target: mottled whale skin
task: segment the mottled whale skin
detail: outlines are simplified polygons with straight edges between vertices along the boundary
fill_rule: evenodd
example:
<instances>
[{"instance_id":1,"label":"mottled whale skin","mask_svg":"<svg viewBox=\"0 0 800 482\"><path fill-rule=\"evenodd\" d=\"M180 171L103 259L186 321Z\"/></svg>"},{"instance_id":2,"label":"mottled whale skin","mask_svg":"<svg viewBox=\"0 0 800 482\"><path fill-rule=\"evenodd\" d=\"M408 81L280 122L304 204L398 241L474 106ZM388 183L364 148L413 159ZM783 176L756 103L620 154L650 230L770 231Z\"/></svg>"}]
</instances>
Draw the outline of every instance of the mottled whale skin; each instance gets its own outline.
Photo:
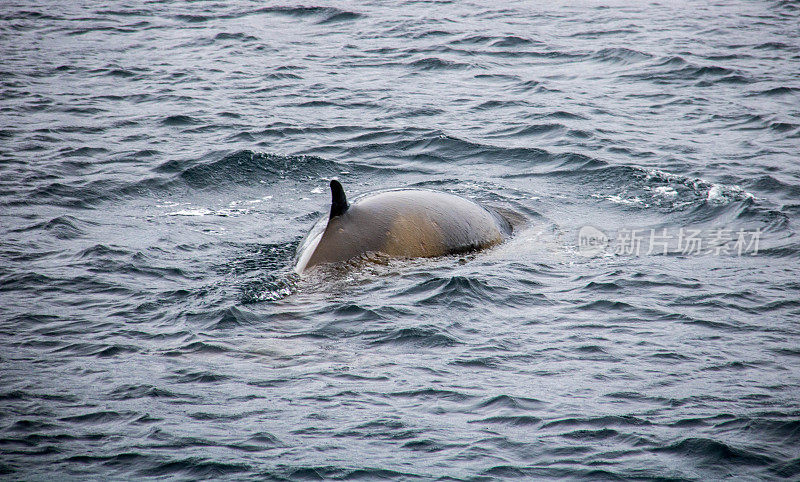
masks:
<instances>
[{"instance_id":1,"label":"mottled whale skin","mask_svg":"<svg viewBox=\"0 0 800 482\"><path fill-rule=\"evenodd\" d=\"M330 214L317 222L297 249L295 272L301 273L317 265L346 261L370 253L397 258L431 257L483 249L501 243L511 234L512 228L508 221L496 212L460 196L444 192L424 189L396 189L367 194L358 198L350 205L347 201L342 185L336 180L331 180L332 201Z\"/></svg>"}]
</instances>

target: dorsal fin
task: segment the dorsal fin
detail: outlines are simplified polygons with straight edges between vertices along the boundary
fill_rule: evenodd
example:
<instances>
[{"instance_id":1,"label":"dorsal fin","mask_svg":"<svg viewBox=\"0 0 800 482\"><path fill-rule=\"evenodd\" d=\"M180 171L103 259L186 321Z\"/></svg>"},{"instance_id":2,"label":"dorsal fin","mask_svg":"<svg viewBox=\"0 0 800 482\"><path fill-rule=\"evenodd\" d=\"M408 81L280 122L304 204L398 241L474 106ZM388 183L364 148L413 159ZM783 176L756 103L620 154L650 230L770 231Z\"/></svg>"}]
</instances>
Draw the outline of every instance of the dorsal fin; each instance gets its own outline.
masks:
<instances>
[{"instance_id":1,"label":"dorsal fin","mask_svg":"<svg viewBox=\"0 0 800 482\"><path fill-rule=\"evenodd\" d=\"M330 183L332 199L330 214L330 218L341 215L346 212L349 206L344 190L340 182L334 179Z\"/></svg>"}]
</instances>

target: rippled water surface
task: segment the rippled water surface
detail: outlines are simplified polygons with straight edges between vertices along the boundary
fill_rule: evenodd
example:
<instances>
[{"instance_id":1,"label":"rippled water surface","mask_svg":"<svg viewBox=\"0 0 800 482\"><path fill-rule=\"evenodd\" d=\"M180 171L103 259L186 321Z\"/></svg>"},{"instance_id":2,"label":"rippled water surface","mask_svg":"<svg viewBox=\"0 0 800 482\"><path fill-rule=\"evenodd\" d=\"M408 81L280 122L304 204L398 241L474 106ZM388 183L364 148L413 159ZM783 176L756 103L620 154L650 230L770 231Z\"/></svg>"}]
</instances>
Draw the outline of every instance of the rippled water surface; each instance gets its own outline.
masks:
<instances>
[{"instance_id":1,"label":"rippled water surface","mask_svg":"<svg viewBox=\"0 0 800 482\"><path fill-rule=\"evenodd\" d=\"M416 2L284 3L262 2L11 2L0 4L0 477L14 479L171 477L491 480L504 478L767 479L800 478L800 245L797 234L800 212L800 6L794 2ZM296 276L290 273L295 247L316 219L328 211L327 179L340 178L350 195L391 187L427 187L463 195L523 217L510 241L486 252L424 260L398 260ZM678 234L682 228L711 233L758 233L758 250L650 248L635 253L613 248L623 232ZM577 233L588 224L608 235L612 245L587 257Z\"/></svg>"}]
</instances>

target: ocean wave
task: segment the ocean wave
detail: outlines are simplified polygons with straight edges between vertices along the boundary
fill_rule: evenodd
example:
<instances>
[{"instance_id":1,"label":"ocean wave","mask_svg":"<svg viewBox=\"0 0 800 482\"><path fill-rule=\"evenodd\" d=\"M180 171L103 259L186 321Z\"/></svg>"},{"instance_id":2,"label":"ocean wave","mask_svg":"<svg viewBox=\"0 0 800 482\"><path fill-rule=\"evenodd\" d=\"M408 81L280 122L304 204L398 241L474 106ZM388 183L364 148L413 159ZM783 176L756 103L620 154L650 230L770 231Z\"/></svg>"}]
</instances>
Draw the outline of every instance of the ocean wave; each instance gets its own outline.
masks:
<instances>
[{"instance_id":1,"label":"ocean wave","mask_svg":"<svg viewBox=\"0 0 800 482\"><path fill-rule=\"evenodd\" d=\"M674 453L688 456L703 459L710 464L720 464L753 465L757 466L774 464L774 458L762 454L733 446L717 440L697 437L683 439L666 447L661 447L650 449L655 452L668 453Z\"/></svg>"}]
</instances>

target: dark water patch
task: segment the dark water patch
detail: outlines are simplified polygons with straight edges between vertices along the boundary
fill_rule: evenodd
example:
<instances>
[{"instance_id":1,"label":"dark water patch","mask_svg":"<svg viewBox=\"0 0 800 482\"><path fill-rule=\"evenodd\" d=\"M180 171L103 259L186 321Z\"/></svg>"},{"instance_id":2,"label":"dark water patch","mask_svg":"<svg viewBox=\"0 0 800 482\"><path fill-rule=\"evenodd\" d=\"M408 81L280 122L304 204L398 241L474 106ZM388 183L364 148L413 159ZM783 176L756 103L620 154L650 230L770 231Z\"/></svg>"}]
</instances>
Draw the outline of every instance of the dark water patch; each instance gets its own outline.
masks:
<instances>
[{"instance_id":1,"label":"dark water patch","mask_svg":"<svg viewBox=\"0 0 800 482\"><path fill-rule=\"evenodd\" d=\"M93 355L100 358L116 357L114 356L140 352L142 350L138 347L133 345L119 344L112 345L108 345L100 351Z\"/></svg>"},{"instance_id":2,"label":"dark water patch","mask_svg":"<svg viewBox=\"0 0 800 482\"><path fill-rule=\"evenodd\" d=\"M136 76L136 73L132 71L123 69L112 69L107 72L104 75L115 77L128 78Z\"/></svg>"},{"instance_id":3,"label":"dark water patch","mask_svg":"<svg viewBox=\"0 0 800 482\"><path fill-rule=\"evenodd\" d=\"M605 292L612 292L619 291L623 288L619 284L612 282L597 282L593 281L588 283L588 284L581 288L581 290L591 292L596 292L600 291Z\"/></svg>"},{"instance_id":4,"label":"dark water patch","mask_svg":"<svg viewBox=\"0 0 800 482\"><path fill-rule=\"evenodd\" d=\"M649 426L653 424L649 421L644 419L629 415L620 416L616 415L603 416L579 418L567 418L546 422L542 425L542 429L552 428L566 426L566 427L581 426L619 427Z\"/></svg>"},{"instance_id":5,"label":"dark water patch","mask_svg":"<svg viewBox=\"0 0 800 482\"><path fill-rule=\"evenodd\" d=\"M318 18L316 23L322 25L330 23L350 21L364 17L364 15L356 12L343 10L333 7L309 6L278 6L274 7L269 7L259 8L251 13L265 13L278 14L299 17L314 17Z\"/></svg>"},{"instance_id":6,"label":"dark water patch","mask_svg":"<svg viewBox=\"0 0 800 482\"><path fill-rule=\"evenodd\" d=\"M574 352L589 354L607 354L606 350L602 347L597 345L585 345L574 348Z\"/></svg>"},{"instance_id":7,"label":"dark water patch","mask_svg":"<svg viewBox=\"0 0 800 482\"><path fill-rule=\"evenodd\" d=\"M444 400L454 402L461 402L473 399L474 396L464 393L452 390L447 390L432 388L428 388L426 389L410 390L406 391L392 392L387 394L388 397L411 398L425 400Z\"/></svg>"},{"instance_id":8,"label":"dark water patch","mask_svg":"<svg viewBox=\"0 0 800 482\"><path fill-rule=\"evenodd\" d=\"M623 313L630 313L638 311L638 308L625 302L620 301L600 299L583 304L579 306L580 311L592 310L611 311Z\"/></svg>"},{"instance_id":9,"label":"dark water patch","mask_svg":"<svg viewBox=\"0 0 800 482\"><path fill-rule=\"evenodd\" d=\"M800 457L799 457L787 462L778 463L771 467L770 466L770 471L780 477L789 479L792 478L796 478L800 473Z\"/></svg>"},{"instance_id":10,"label":"dark water patch","mask_svg":"<svg viewBox=\"0 0 800 482\"><path fill-rule=\"evenodd\" d=\"M83 182L79 180L69 184L55 182L33 189L25 200L19 200L8 204L15 205L40 204L50 204L78 209L89 209L110 198L109 190L114 183L108 180Z\"/></svg>"},{"instance_id":11,"label":"dark water patch","mask_svg":"<svg viewBox=\"0 0 800 482\"><path fill-rule=\"evenodd\" d=\"M373 338L370 344L377 345L393 345L409 347L423 347L427 348L450 347L461 344L458 338L448 333L443 329L431 326L419 326L421 327L400 328Z\"/></svg>"},{"instance_id":12,"label":"dark water patch","mask_svg":"<svg viewBox=\"0 0 800 482\"><path fill-rule=\"evenodd\" d=\"M116 9L102 8L94 11L93 13L97 15L105 16L105 15L126 17L131 16L152 16L152 10L131 8L120 9Z\"/></svg>"},{"instance_id":13,"label":"dark water patch","mask_svg":"<svg viewBox=\"0 0 800 482\"><path fill-rule=\"evenodd\" d=\"M452 33L448 31L442 30L431 30L413 35L413 39L420 39L433 37L434 38L439 37L443 37L452 35Z\"/></svg>"},{"instance_id":14,"label":"dark water patch","mask_svg":"<svg viewBox=\"0 0 800 482\"><path fill-rule=\"evenodd\" d=\"M279 72L267 74L263 77L267 80L299 80L303 78L299 75L288 72ZM302 104L297 106L303 106ZM309 106L308 104L304 106Z\"/></svg>"},{"instance_id":15,"label":"dark water patch","mask_svg":"<svg viewBox=\"0 0 800 482\"><path fill-rule=\"evenodd\" d=\"M96 260L93 267L89 269L90 272L97 273L103 273L111 271L121 274L130 274L138 277L155 279L160 280L166 280L173 279L186 280L190 278L184 270L173 266L153 266L152 260L140 255L133 255L134 262L129 262L126 260L118 260L106 258Z\"/></svg>"},{"instance_id":16,"label":"dark water patch","mask_svg":"<svg viewBox=\"0 0 800 482\"><path fill-rule=\"evenodd\" d=\"M33 228L40 228L49 232L58 239L72 239L79 238L87 233L80 227L87 224L72 216L67 215L65 216L60 216L44 223L36 226Z\"/></svg>"},{"instance_id":17,"label":"dark water patch","mask_svg":"<svg viewBox=\"0 0 800 482\"><path fill-rule=\"evenodd\" d=\"M705 367L701 370L718 371L741 371L754 368L758 368L757 364L745 362L738 361L729 362L729 363L710 365L712 366Z\"/></svg>"},{"instance_id":18,"label":"dark water patch","mask_svg":"<svg viewBox=\"0 0 800 482\"><path fill-rule=\"evenodd\" d=\"M166 378L173 380L177 383L186 384L198 383L207 384L215 384L219 382L225 381L230 379L230 377L226 375L204 371L196 371L188 369L177 370L176 374L172 375Z\"/></svg>"},{"instance_id":19,"label":"dark water patch","mask_svg":"<svg viewBox=\"0 0 800 482\"><path fill-rule=\"evenodd\" d=\"M759 466L769 465L775 462L772 457L743 449L716 440L705 438L687 438L668 446L649 449L657 453L673 453L700 459L707 464L714 464L724 466L729 464Z\"/></svg>"},{"instance_id":20,"label":"dark water patch","mask_svg":"<svg viewBox=\"0 0 800 482\"><path fill-rule=\"evenodd\" d=\"M5 393L0 393L0 400L39 400L55 402L60 402L74 404L79 401L79 398L70 394L46 393L17 390L13 390Z\"/></svg>"},{"instance_id":21,"label":"dark water patch","mask_svg":"<svg viewBox=\"0 0 800 482\"><path fill-rule=\"evenodd\" d=\"M52 430L58 428L58 425L47 422L22 419L23 420L18 420L11 425L4 428L5 431L16 432L36 432L44 430Z\"/></svg>"},{"instance_id":22,"label":"dark water patch","mask_svg":"<svg viewBox=\"0 0 800 482\"><path fill-rule=\"evenodd\" d=\"M97 244L93 246L82 250L75 255L76 258L81 259L99 258L116 257L129 256L131 253L127 250L104 245L102 244Z\"/></svg>"},{"instance_id":23,"label":"dark water patch","mask_svg":"<svg viewBox=\"0 0 800 482\"><path fill-rule=\"evenodd\" d=\"M199 412L189 414L189 417L195 420L204 421L230 421L241 420L245 416L242 414L223 414L217 413ZM210 444L207 442L203 441L204 446Z\"/></svg>"},{"instance_id":24,"label":"dark water patch","mask_svg":"<svg viewBox=\"0 0 800 482\"><path fill-rule=\"evenodd\" d=\"M681 399L668 398L657 396L647 396L649 395L633 392L614 392L604 395L606 397L617 400L628 400L632 402L637 402L639 401L651 404L655 403L660 405L674 407L685 405L685 401Z\"/></svg>"},{"instance_id":25,"label":"dark water patch","mask_svg":"<svg viewBox=\"0 0 800 482\"><path fill-rule=\"evenodd\" d=\"M475 358L462 358L452 361L451 364L471 368L480 368L492 370L501 368L503 364L503 360L498 357L477 357Z\"/></svg>"},{"instance_id":26,"label":"dark water patch","mask_svg":"<svg viewBox=\"0 0 800 482\"><path fill-rule=\"evenodd\" d=\"M527 101L513 100L493 100L489 101L485 101L473 108L476 110L493 110L498 108L509 107L523 107L528 105Z\"/></svg>"},{"instance_id":27,"label":"dark water patch","mask_svg":"<svg viewBox=\"0 0 800 482\"><path fill-rule=\"evenodd\" d=\"M536 399L518 396L499 395L480 402L475 408L488 409L506 408L513 409L529 410L541 408L541 405L545 403Z\"/></svg>"},{"instance_id":28,"label":"dark water patch","mask_svg":"<svg viewBox=\"0 0 800 482\"><path fill-rule=\"evenodd\" d=\"M342 320L358 322L380 321L384 318L373 310L353 304L346 304L335 308L332 312L337 321Z\"/></svg>"},{"instance_id":29,"label":"dark water patch","mask_svg":"<svg viewBox=\"0 0 800 482\"><path fill-rule=\"evenodd\" d=\"M539 136L566 129L565 125L558 123L550 123L548 124L537 124L508 128L501 131L496 134L497 137L513 137Z\"/></svg>"},{"instance_id":30,"label":"dark water patch","mask_svg":"<svg viewBox=\"0 0 800 482\"><path fill-rule=\"evenodd\" d=\"M71 215L65 215L56 217L46 221L19 228L11 229L9 232L20 233L46 231L53 236L58 239L66 240L79 238L87 234L87 230L96 225L96 223L85 221Z\"/></svg>"},{"instance_id":31,"label":"dark water patch","mask_svg":"<svg viewBox=\"0 0 800 482\"><path fill-rule=\"evenodd\" d=\"M394 119L399 119L417 117L437 116L446 112L444 110L435 108L421 108L419 109L405 109L397 113L391 115L389 118Z\"/></svg>"},{"instance_id":32,"label":"dark water patch","mask_svg":"<svg viewBox=\"0 0 800 482\"><path fill-rule=\"evenodd\" d=\"M494 416L476 420L471 420L467 423L482 424L496 424L514 426L538 426L541 422L540 418L533 416L526 415L514 416L509 415L507 416Z\"/></svg>"},{"instance_id":33,"label":"dark water patch","mask_svg":"<svg viewBox=\"0 0 800 482\"><path fill-rule=\"evenodd\" d=\"M547 113L538 115L537 114L536 118L545 119L554 119L577 120L588 120L588 118L582 115L575 113L564 111L555 111Z\"/></svg>"},{"instance_id":34,"label":"dark water patch","mask_svg":"<svg viewBox=\"0 0 800 482\"><path fill-rule=\"evenodd\" d=\"M720 84L738 84L740 85L752 83L753 79L747 77L742 75L726 75L719 78L711 80L703 80L694 84L700 87L709 87Z\"/></svg>"},{"instance_id":35,"label":"dark water patch","mask_svg":"<svg viewBox=\"0 0 800 482\"><path fill-rule=\"evenodd\" d=\"M135 353L140 351L140 348L132 345L113 344L113 345L101 343L75 342L77 343L68 343L61 346L50 352L54 354L64 354L77 355L87 357L92 357L105 358L127 353ZM66 334L62 329L61 334ZM74 332L71 334L78 334L78 332Z\"/></svg>"},{"instance_id":36,"label":"dark water patch","mask_svg":"<svg viewBox=\"0 0 800 482\"><path fill-rule=\"evenodd\" d=\"M189 23L199 23L206 22L213 19L218 17L207 15L203 15L181 14L177 14L174 18L181 21Z\"/></svg>"},{"instance_id":37,"label":"dark water patch","mask_svg":"<svg viewBox=\"0 0 800 482\"><path fill-rule=\"evenodd\" d=\"M241 32L235 33L222 32L215 35L214 39L215 41L234 40L246 42L259 40L258 38Z\"/></svg>"},{"instance_id":38,"label":"dark water patch","mask_svg":"<svg viewBox=\"0 0 800 482\"><path fill-rule=\"evenodd\" d=\"M548 467L525 465L518 466L510 465L498 465L481 471L480 474L492 479L499 478L503 479L522 478L539 480L550 479L610 480L628 480L632 479L685 482L684 478L672 478L655 475L640 475L640 471L635 471L630 474L618 473L613 471L601 469L585 469L574 467ZM577 460L569 458L557 462L573 465L577 465ZM570 449L574 454L581 454L587 451L578 447Z\"/></svg>"},{"instance_id":39,"label":"dark water patch","mask_svg":"<svg viewBox=\"0 0 800 482\"><path fill-rule=\"evenodd\" d=\"M203 323L206 330L227 330L258 323L259 319L251 313L239 308L234 306L211 312L188 312L184 314L188 321L195 323Z\"/></svg>"},{"instance_id":40,"label":"dark water patch","mask_svg":"<svg viewBox=\"0 0 800 482\"><path fill-rule=\"evenodd\" d=\"M799 357L800 357L800 349L796 349L787 347L788 348L776 348L771 350L775 352L775 353L786 356Z\"/></svg>"},{"instance_id":41,"label":"dark water patch","mask_svg":"<svg viewBox=\"0 0 800 482\"><path fill-rule=\"evenodd\" d=\"M750 95L757 96L766 96L770 97L775 96L781 96L794 95L800 93L800 87L792 87L782 86L768 89L753 93Z\"/></svg>"},{"instance_id":42,"label":"dark water patch","mask_svg":"<svg viewBox=\"0 0 800 482\"><path fill-rule=\"evenodd\" d=\"M250 151L239 151L211 162L201 163L182 169L182 163L171 162L158 167L159 171L166 172L180 170L180 178L193 188L218 188L230 184L255 184L261 181L272 182L281 179L312 175L316 177L332 176L338 172L333 162L314 156L283 156L271 154L257 153Z\"/></svg>"},{"instance_id":43,"label":"dark water patch","mask_svg":"<svg viewBox=\"0 0 800 482\"><path fill-rule=\"evenodd\" d=\"M561 437L584 441L597 441L616 438L621 434L617 431L612 429L607 429L592 430L578 430L561 434Z\"/></svg>"},{"instance_id":44,"label":"dark water patch","mask_svg":"<svg viewBox=\"0 0 800 482\"><path fill-rule=\"evenodd\" d=\"M123 453L111 455L78 455L65 458L64 461L71 463L89 465L99 464L106 467L127 469L129 467L147 463L151 459L147 455L134 452Z\"/></svg>"},{"instance_id":45,"label":"dark water patch","mask_svg":"<svg viewBox=\"0 0 800 482\"><path fill-rule=\"evenodd\" d=\"M778 41L772 41L768 42L761 43L753 47L754 49L773 50L783 50L796 51L800 50L797 46Z\"/></svg>"},{"instance_id":46,"label":"dark water patch","mask_svg":"<svg viewBox=\"0 0 800 482\"><path fill-rule=\"evenodd\" d=\"M673 361L677 363L692 360L692 358L675 352L660 352L649 355L649 357L655 360L664 361Z\"/></svg>"},{"instance_id":47,"label":"dark water patch","mask_svg":"<svg viewBox=\"0 0 800 482\"><path fill-rule=\"evenodd\" d=\"M489 80L503 82L519 82L521 78L517 75L511 74L487 73L476 74L473 78L483 80Z\"/></svg>"},{"instance_id":48,"label":"dark water patch","mask_svg":"<svg viewBox=\"0 0 800 482\"><path fill-rule=\"evenodd\" d=\"M435 57L427 57L429 58L420 59L409 63L408 66L418 70L426 71L429 70L452 70L465 69L470 67L470 65L465 63L442 59Z\"/></svg>"},{"instance_id":49,"label":"dark water patch","mask_svg":"<svg viewBox=\"0 0 800 482\"><path fill-rule=\"evenodd\" d=\"M80 424L101 424L117 422L119 420L128 418L135 413L129 412L126 413L114 411L98 411L79 415L69 416L59 418L58 420L62 422Z\"/></svg>"},{"instance_id":50,"label":"dark water patch","mask_svg":"<svg viewBox=\"0 0 800 482\"><path fill-rule=\"evenodd\" d=\"M208 355L224 354L229 352L233 349L220 345L198 341L192 342L177 348L163 352L164 356L178 356L188 354L210 354Z\"/></svg>"},{"instance_id":51,"label":"dark water patch","mask_svg":"<svg viewBox=\"0 0 800 482\"><path fill-rule=\"evenodd\" d=\"M162 120L162 124L166 126L183 126L196 125L202 122L198 119L187 115L172 115L167 117Z\"/></svg>"},{"instance_id":52,"label":"dark water patch","mask_svg":"<svg viewBox=\"0 0 800 482\"><path fill-rule=\"evenodd\" d=\"M249 465L241 463L232 463L218 462L204 458L198 457L191 457L187 458L174 460L158 464L148 468L139 470L137 476L154 477L173 477L180 476L212 478L224 477L251 471L252 467Z\"/></svg>"},{"instance_id":53,"label":"dark water patch","mask_svg":"<svg viewBox=\"0 0 800 482\"><path fill-rule=\"evenodd\" d=\"M501 38L489 44L493 47L516 47L525 45L538 44L543 43L526 38L512 35Z\"/></svg>"},{"instance_id":54,"label":"dark water patch","mask_svg":"<svg viewBox=\"0 0 800 482\"><path fill-rule=\"evenodd\" d=\"M320 100L315 100L313 101L309 101L296 104L297 107L336 107L340 105L332 101Z\"/></svg>"},{"instance_id":55,"label":"dark water patch","mask_svg":"<svg viewBox=\"0 0 800 482\"><path fill-rule=\"evenodd\" d=\"M787 446L795 446L800 440L800 419L796 418L788 420L784 420L771 418L761 418L742 417L716 424L715 428L725 429L742 433L751 433L756 432L762 437ZM769 395L757 398L764 400L770 400Z\"/></svg>"},{"instance_id":56,"label":"dark water patch","mask_svg":"<svg viewBox=\"0 0 800 482\"><path fill-rule=\"evenodd\" d=\"M473 35L463 38L454 40L450 42L451 45L474 44L487 44L495 38L481 35Z\"/></svg>"},{"instance_id":57,"label":"dark water patch","mask_svg":"<svg viewBox=\"0 0 800 482\"><path fill-rule=\"evenodd\" d=\"M20 20L25 19L48 20L62 20L62 18L60 17L34 10L16 10L12 14L4 15L0 16L4 20L11 20L16 19Z\"/></svg>"},{"instance_id":58,"label":"dark water patch","mask_svg":"<svg viewBox=\"0 0 800 482\"><path fill-rule=\"evenodd\" d=\"M340 437L370 439L378 438L392 440L404 440L417 437L423 431L418 429L410 429L403 423L399 421L390 419L379 419L360 424L354 427L335 434L334 437Z\"/></svg>"},{"instance_id":59,"label":"dark water patch","mask_svg":"<svg viewBox=\"0 0 800 482\"><path fill-rule=\"evenodd\" d=\"M125 384L116 388L109 392L108 397L112 400L130 400L146 398L161 399L184 399L188 400L200 398L194 395L182 394L165 389L146 384L140 385Z\"/></svg>"},{"instance_id":60,"label":"dark water patch","mask_svg":"<svg viewBox=\"0 0 800 482\"><path fill-rule=\"evenodd\" d=\"M735 416L728 414L720 414L715 416L705 417L699 417L687 418L666 424L670 427L687 428L711 426L715 425L718 423L736 419Z\"/></svg>"},{"instance_id":61,"label":"dark water patch","mask_svg":"<svg viewBox=\"0 0 800 482\"><path fill-rule=\"evenodd\" d=\"M52 285L57 285L58 280L42 274L33 272L14 272L0 275L1 287L2 292L24 291L34 288L43 288L42 291L55 291L58 289Z\"/></svg>"},{"instance_id":62,"label":"dark water patch","mask_svg":"<svg viewBox=\"0 0 800 482\"><path fill-rule=\"evenodd\" d=\"M468 304L477 303L492 298L497 299L498 295L508 290L504 288L491 286L485 282L472 278L460 276L448 278L435 278L422 282L393 296L404 298L414 297L419 304L432 304L451 303Z\"/></svg>"},{"instance_id":63,"label":"dark water patch","mask_svg":"<svg viewBox=\"0 0 800 482\"><path fill-rule=\"evenodd\" d=\"M618 63L626 65L645 61L654 57L650 54L627 48L604 48L593 54L592 58L604 62Z\"/></svg>"},{"instance_id":64,"label":"dark water patch","mask_svg":"<svg viewBox=\"0 0 800 482\"><path fill-rule=\"evenodd\" d=\"M699 65L686 61L682 56L672 56L660 60L653 64L644 68L643 72L624 74L620 77L649 81L657 84L671 82L685 82L689 80L700 80L712 82L704 85L713 85L713 82L744 83L749 83L753 81L738 70L716 65Z\"/></svg>"},{"instance_id":65,"label":"dark water patch","mask_svg":"<svg viewBox=\"0 0 800 482\"><path fill-rule=\"evenodd\" d=\"M355 20L364 16L358 13L345 11L338 11L340 12L333 13L318 21L317 24L322 25L339 22L345 22Z\"/></svg>"},{"instance_id":66,"label":"dark water patch","mask_svg":"<svg viewBox=\"0 0 800 482\"><path fill-rule=\"evenodd\" d=\"M402 445L402 448L418 452L427 452L429 453L442 451L453 446L455 444L447 444L428 439L421 439L419 440L414 440L407 442Z\"/></svg>"}]
</instances>

